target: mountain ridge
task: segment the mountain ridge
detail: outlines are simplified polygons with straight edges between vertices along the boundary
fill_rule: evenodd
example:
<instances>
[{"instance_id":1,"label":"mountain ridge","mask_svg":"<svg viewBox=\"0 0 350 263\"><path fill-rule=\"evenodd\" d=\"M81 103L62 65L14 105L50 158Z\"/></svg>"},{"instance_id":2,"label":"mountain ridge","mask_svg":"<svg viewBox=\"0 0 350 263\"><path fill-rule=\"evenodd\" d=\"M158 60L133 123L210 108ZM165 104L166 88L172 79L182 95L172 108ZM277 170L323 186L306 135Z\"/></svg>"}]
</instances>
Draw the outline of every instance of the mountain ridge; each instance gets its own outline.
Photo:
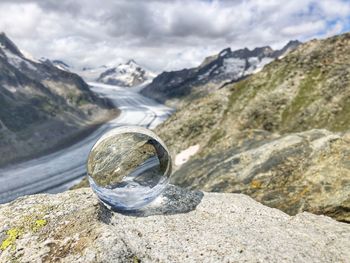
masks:
<instances>
[{"instance_id":1,"label":"mountain ridge","mask_svg":"<svg viewBox=\"0 0 350 263\"><path fill-rule=\"evenodd\" d=\"M11 51L12 53L21 57L23 57L23 55L22 53L13 42L13 41L10 40L4 32L1 32L0 35L0 45L2 45L2 48L5 48Z\"/></svg>"},{"instance_id":2,"label":"mountain ridge","mask_svg":"<svg viewBox=\"0 0 350 263\"><path fill-rule=\"evenodd\" d=\"M113 105L107 100L100 98L91 91L86 83L76 74L59 69L52 64L47 62L32 61L24 56L13 42L3 33L0 37L0 120L0 149L1 165L37 154L71 137L75 136L84 130L106 120L114 114Z\"/></svg>"},{"instance_id":3,"label":"mountain ridge","mask_svg":"<svg viewBox=\"0 0 350 263\"><path fill-rule=\"evenodd\" d=\"M282 55L296 48L300 43L298 40L288 42L281 50L273 50L270 46L257 47L251 50L247 48L240 49L232 51L231 48L224 49L216 55L205 58L198 67L167 72L163 72L153 79L153 81L142 90L141 94L152 98L160 102L165 103L177 107L185 101L200 97L220 88L220 87L228 82L235 82L261 69L265 65Z\"/></svg>"},{"instance_id":4,"label":"mountain ridge","mask_svg":"<svg viewBox=\"0 0 350 263\"><path fill-rule=\"evenodd\" d=\"M59 69L67 71L76 73L87 81L97 82L106 84L111 85L115 85L123 87L132 87L139 86L146 83L150 81L155 77L154 73L146 69L137 63L134 59L130 59L124 63L120 63L116 66L108 66L104 65L97 67L83 67L82 69L78 69L74 67L69 65L61 60L50 60L42 57L41 61L47 63L51 64Z\"/></svg>"},{"instance_id":5,"label":"mountain ridge","mask_svg":"<svg viewBox=\"0 0 350 263\"><path fill-rule=\"evenodd\" d=\"M292 52L266 65L261 71L235 83L231 83L207 95L187 102L173 115L155 130L165 142L174 156L194 146L199 150L184 164L175 168L174 183L193 189L202 189L208 191L221 191L245 193L266 205L277 208L292 214L297 212L306 211L329 215L341 221L350 222L349 208L350 204L350 167L347 161L350 155L347 150L349 141L350 119L349 101L350 95L350 79L349 60L350 33L320 40L312 40L300 45ZM266 159L260 160L265 155Z\"/></svg>"}]
</instances>

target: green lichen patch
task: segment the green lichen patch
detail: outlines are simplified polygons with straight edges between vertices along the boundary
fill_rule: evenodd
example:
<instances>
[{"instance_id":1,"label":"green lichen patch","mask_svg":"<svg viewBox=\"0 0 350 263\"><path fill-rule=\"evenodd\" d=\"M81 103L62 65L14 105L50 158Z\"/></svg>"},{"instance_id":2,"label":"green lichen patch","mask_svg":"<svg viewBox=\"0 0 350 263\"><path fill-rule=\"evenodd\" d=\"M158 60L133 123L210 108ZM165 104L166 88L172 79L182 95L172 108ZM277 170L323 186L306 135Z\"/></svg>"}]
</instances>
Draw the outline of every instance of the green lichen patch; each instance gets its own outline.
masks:
<instances>
[{"instance_id":1,"label":"green lichen patch","mask_svg":"<svg viewBox=\"0 0 350 263\"><path fill-rule=\"evenodd\" d=\"M0 248L0 250L4 251L5 250L8 248L16 249L15 248L15 241L23 234L22 229L18 228L11 228L6 232L7 236L5 240L1 243Z\"/></svg>"},{"instance_id":2,"label":"green lichen patch","mask_svg":"<svg viewBox=\"0 0 350 263\"><path fill-rule=\"evenodd\" d=\"M34 223L32 229L35 233L36 232L42 228L42 227L46 226L47 222L47 220L45 219L37 219Z\"/></svg>"},{"instance_id":3,"label":"green lichen patch","mask_svg":"<svg viewBox=\"0 0 350 263\"><path fill-rule=\"evenodd\" d=\"M16 247L16 240L20 239L24 234L29 233L33 233L37 232L41 229L46 226L48 222L47 220L43 218L45 214L46 213L39 213L37 214L32 214L23 216L20 220L15 221L9 230L7 230L5 239L3 241L0 246L0 251L4 251L7 249L11 249L14 251Z\"/></svg>"},{"instance_id":4,"label":"green lichen patch","mask_svg":"<svg viewBox=\"0 0 350 263\"><path fill-rule=\"evenodd\" d=\"M134 256L133 257L133 263L140 263L141 261L136 255Z\"/></svg>"}]
</instances>

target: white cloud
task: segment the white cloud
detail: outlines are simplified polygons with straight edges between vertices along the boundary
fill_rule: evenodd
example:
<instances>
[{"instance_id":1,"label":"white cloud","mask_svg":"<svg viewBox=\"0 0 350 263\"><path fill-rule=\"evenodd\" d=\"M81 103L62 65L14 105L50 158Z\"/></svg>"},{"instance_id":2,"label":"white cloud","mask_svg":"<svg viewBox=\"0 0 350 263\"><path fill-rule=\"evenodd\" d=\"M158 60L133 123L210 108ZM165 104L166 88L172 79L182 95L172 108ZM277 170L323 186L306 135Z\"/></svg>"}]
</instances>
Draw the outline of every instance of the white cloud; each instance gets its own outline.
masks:
<instances>
[{"instance_id":1,"label":"white cloud","mask_svg":"<svg viewBox=\"0 0 350 263\"><path fill-rule=\"evenodd\" d=\"M171 1L163 0L138 1L116 0L88 0L84 1L72 0L1 0L0 5L0 30L8 34L19 46L37 57L43 56L56 59L62 59L69 63L79 66L91 66L105 64L115 64L132 58L156 71L176 69L198 65L205 56L212 55L227 47L238 48L268 45L277 46L291 39L305 40L317 36L326 36L341 32L346 27L350 14L350 1L336 0L295 0L291 1L269 0L224 0L220 1L186 0Z\"/></svg>"},{"instance_id":2,"label":"white cloud","mask_svg":"<svg viewBox=\"0 0 350 263\"><path fill-rule=\"evenodd\" d=\"M5 4L0 4L0 11L1 15L0 20L0 29L5 32L10 31L9 33L19 37L27 37L29 36L28 32L34 32L36 27L40 22L41 14L42 16L42 11L36 4L32 3L27 3L19 5L16 5L8 3L3 3Z\"/></svg>"},{"instance_id":3,"label":"white cloud","mask_svg":"<svg viewBox=\"0 0 350 263\"><path fill-rule=\"evenodd\" d=\"M318 2L318 5L321 10L319 11L324 15L329 18L336 18L334 19L341 18L345 18L349 16L350 12L350 4L348 0L342 1L327 0L323 0Z\"/></svg>"},{"instance_id":4,"label":"white cloud","mask_svg":"<svg viewBox=\"0 0 350 263\"><path fill-rule=\"evenodd\" d=\"M288 36L303 35L317 34L319 32L325 29L326 28L326 24L325 21L316 21L314 22L307 22L301 23L296 25L288 26L282 29L282 33Z\"/></svg>"}]
</instances>

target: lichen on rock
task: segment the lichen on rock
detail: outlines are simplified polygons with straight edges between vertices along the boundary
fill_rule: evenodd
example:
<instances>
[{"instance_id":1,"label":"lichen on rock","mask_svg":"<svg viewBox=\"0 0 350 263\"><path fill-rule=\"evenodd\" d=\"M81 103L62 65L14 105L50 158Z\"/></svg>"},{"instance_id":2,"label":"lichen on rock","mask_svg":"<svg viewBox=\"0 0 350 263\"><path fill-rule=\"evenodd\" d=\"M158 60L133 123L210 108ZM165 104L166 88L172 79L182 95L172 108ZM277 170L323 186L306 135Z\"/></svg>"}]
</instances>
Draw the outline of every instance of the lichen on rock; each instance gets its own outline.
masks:
<instances>
[{"instance_id":1,"label":"lichen on rock","mask_svg":"<svg viewBox=\"0 0 350 263\"><path fill-rule=\"evenodd\" d=\"M228 84L206 96L194 97L185 97L187 102L178 108L177 112L156 128L156 132L165 142L174 156L193 145L199 145L199 151L177 170L173 177L173 183L192 189L217 192L231 192L247 194L266 205L280 209L291 215L304 211L331 216L340 221L350 222L350 183L349 148L350 114L350 76L349 63L350 32L321 40L312 40L300 45L297 49L266 65L261 71L235 83ZM206 90L203 85L196 88Z\"/></svg>"},{"instance_id":2,"label":"lichen on rock","mask_svg":"<svg viewBox=\"0 0 350 263\"><path fill-rule=\"evenodd\" d=\"M152 207L146 208L144 213L123 215L109 210L100 204L90 189L81 189L54 195L37 195L20 198L13 202L0 206L0 232L10 231L10 245L0 251L0 262L151 262L282 262L346 262L350 257L350 225L338 222L330 218L306 213L290 216L278 210L267 207L242 194L229 194L207 193L203 196L173 186L170 191L159 199ZM11 230L26 218L33 218L20 230ZM195 199L194 205L188 209L177 209L182 205L190 204ZM34 231L27 226L41 227ZM167 204L167 210L161 207ZM40 217L34 216L39 212Z\"/></svg>"},{"instance_id":3,"label":"lichen on rock","mask_svg":"<svg viewBox=\"0 0 350 263\"><path fill-rule=\"evenodd\" d=\"M14 249L15 249L14 245L16 240L22 233L20 229L16 228L12 228L6 231L6 233L7 237L2 242L0 246L0 250L4 251L5 250L10 247Z\"/></svg>"}]
</instances>

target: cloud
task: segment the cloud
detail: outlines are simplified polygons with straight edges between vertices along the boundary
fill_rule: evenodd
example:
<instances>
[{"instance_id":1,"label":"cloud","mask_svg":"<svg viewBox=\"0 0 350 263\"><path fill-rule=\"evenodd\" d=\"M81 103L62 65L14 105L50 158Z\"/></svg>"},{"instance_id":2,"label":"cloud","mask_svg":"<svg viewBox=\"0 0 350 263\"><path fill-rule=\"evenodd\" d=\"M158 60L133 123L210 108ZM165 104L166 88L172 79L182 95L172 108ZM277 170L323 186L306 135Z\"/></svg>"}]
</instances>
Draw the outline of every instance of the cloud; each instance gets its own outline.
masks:
<instances>
[{"instance_id":1,"label":"cloud","mask_svg":"<svg viewBox=\"0 0 350 263\"><path fill-rule=\"evenodd\" d=\"M312 34L316 32L319 32L325 29L326 28L326 24L325 21L320 20L318 21L308 22L304 22L296 25L288 26L282 29L282 34L284 34L288 36L303 35Z\"/></svg>"},{"instance_id":2,"label":"cloud","mask_svg":"<svg viewBox=\"0 0 350 263\"><path fill-rule=\"evenodd\" d=\"M72 0L1 0L0 5L0 30L5 32L23 49L27 50L36 57L46 57L63 60L78 67L87 66L97 66L103 64L116 64L132 58L150 68L157 71L177 69L198 65L206 56L214 54L227 47L237 48L267 45L278 47L291 39L307 40L311 38L328 36L349 28L350 6L349 2L344 0L297 0L291 1L269 0L212 0L179 0L175 1L161 0L138 1L116 0L88 0L84 1Z\"/></svg>"}]
</instances>

